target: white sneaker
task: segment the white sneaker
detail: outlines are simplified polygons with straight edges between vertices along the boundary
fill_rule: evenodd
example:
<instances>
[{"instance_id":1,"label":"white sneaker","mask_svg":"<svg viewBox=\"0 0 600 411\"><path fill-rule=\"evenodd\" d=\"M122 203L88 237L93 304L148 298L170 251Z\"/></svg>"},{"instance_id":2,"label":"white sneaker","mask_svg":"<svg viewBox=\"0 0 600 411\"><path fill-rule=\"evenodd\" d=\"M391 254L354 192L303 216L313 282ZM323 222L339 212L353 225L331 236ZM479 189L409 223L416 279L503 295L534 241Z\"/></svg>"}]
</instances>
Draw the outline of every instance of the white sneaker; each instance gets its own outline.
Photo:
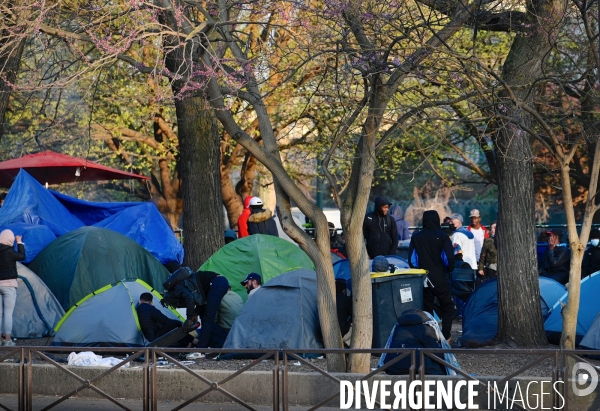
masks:
<instances>
[{"instance_id":1,"label":"white sneaker","mask_svg":"<svg viewBox=\"0 0 600 411\"><path fill-rule=\"evenodd\" d=\"M186 359L189 360L201 359L205 358L205 355L201 353L197 352L192 352L186 356Z\"/></svg>"},{"instance_id":2,"label":"white sneaker","mask_svg":"<svg viewBox=\"0 0 600 411\"><path fill-rule=\"evenodd\" d=\"M16 346L16 342L15 344L14 341L10 340L6 340L2 341L2 346Z\"/></svg>"}]
</instances>

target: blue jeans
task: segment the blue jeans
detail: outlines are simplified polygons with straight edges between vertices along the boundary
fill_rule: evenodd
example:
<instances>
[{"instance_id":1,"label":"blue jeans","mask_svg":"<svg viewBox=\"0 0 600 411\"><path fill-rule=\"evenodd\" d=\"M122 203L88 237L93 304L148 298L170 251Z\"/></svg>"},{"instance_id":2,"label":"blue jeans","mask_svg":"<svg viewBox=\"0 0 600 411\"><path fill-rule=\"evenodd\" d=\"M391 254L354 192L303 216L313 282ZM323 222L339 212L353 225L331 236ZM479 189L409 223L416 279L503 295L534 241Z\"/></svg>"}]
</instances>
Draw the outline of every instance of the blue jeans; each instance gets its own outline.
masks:
<instances>
[{"instance_id":1,"label":"blue jeans","mask_svg":"<svg viewBox=\"0 0 600 411\"><path fill-rule=\"evenodd\" d=\"M13 320L13 313L16 302L17 296L17 287L0 287L0 332L4 335L8 335L12 334Z\"/></svg>"},{"instance_id":2,"label":"blue jeans","mask_svg":"<svg viewBox=\"0 0 600 411\"><path fill-rule=\"evenodd\" d=\"M225 277L219 275L212 280L209 290L206 296L207 300L201 320L202 320L202 326L198 338L197 348L208 348L212 333L215 326L215 321L222 299L228 291L229 283Z\"/></svg>"}]
</instances>

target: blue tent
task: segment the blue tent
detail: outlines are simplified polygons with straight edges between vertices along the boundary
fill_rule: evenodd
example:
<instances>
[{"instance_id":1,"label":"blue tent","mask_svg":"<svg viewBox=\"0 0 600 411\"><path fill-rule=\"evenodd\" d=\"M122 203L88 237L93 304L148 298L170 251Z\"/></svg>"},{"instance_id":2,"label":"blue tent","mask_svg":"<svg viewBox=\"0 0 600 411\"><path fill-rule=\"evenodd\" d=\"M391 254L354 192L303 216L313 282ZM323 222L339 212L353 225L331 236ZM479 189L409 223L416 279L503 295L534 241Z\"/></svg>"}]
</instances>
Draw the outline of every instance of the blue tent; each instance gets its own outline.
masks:
<instances>
[{"instance_id":1,"label":"blue tent","mask_svg":"<svg viewBox=\"0 0 600 411\"><path fill-rule=\"evenodd\" d=\"M540 294L540 298L542 306L542 315L544 320L546 320L550 314L550 311L554 305L558 302L560 298L564 296L567 291L565 287L557 281L547 277L539 277Z\"/></svg>"},{"instance_id":2,"label":"blue tent","mask_svg":"<svg viewBox=\"0 0 600 411\"><path fill-rule=\"evenodd\" d=\"M580 347L586 349L593 349L600 350L600 312L594 320L593 323L584 337L580 343ZM595 359L598 359L597 356L594 356Z\"/></svg>"},{"instance_id":3,"label":"blue tent","mask_svg":"<svg viewBox=\"0 0 600 411\"><path fill-rule=\"evenodd\" d=\"M48 190L69 212L81 220L86 225L93 225L125 209L143 204L143 202L91 202L79 199L51 190Z\"/></svg>"},{"instance_id":4,"label":"blue tent","mask_svg":"<svg viewBox=\"0 0 600 411\"><path fill-rule=\"evenodd\" d=\"M342 279L346 280L348 290L351 290L351 280L350 263L348 259L343 259L338 261L333 264L335 279ZM407 260L395 255L391 255L389 256L385 256L389 263L390 264L394 264L398 268L410 268ZM369 265L372 266L372 260L370 260Z\"/></svg>"},{"instance_id":5,"label":"blue tent","mask_svg":"<svg viewBox=\"0 0 600 411\"><path fill-rule=\"evenodd\" d=\"M598 298L598 290L600 287L600 272L596 272L588 276L581 280L580 299L579 313L578 313L576 333L576 344L578 344L589 330L600 310L600 298ZM553 306L550 311L550 314L544 324L544 328L549 342L558 344L562 331L562 306L568 301L568 294L565 293Z\"/></svg>"},{"instance_id":6,"label":"blue tent","mask_svg":"<svg viewBox=\"0 0 600 411\"><path fill-rule=\"evenodd\" d=\"M498 331L498 303L497 280L492 280L486 282L477 288L470 297L465 307L463 315L463 335L461 340L463 345L467 347L475 347L491 344ZM565 287L554 280L544 277L539 277L540 297L541 313L544 319L548 316L549 310L566 291Z\"/></svg>"},{"instance_id":7,"label":"blue tent","mask_svg":"<svg viewBox=\"0 0 600 411\"><path fill-rule=\"evenodd\" d=\"M164 218L153 203L147 202L123 209L117 213L95 224L93 226L109 229L120 233L134 240L158 259L161 263L165 264L170 261L176 261L181 264L183 263L184 251L182 245L176 237L173 231Z\"/></svg>"},{"instance_id":8,"label":"blue tent","mask_svg":"<svg viewBox=\"0 0 600 411\"><path fill-rule=\"evenodd\" d=\"M16 235L21 235L23 241L26 245L25 253L27 258L21 263L29 263L50 243L58 237L45 225L40 225L20 223L15 223L2 226L0 226L0 230L9 229Z\"/></svg>"},{"instance_id":9,"label":"blue tent","mask_svg":"<svg viewBox=\"0 0 600 411\"><path fill-rule=\"evenodd\" d=\"M236 319L222 348L247 349L323 349L317 305L317 280L315 271L304 269L300 269L281 274L267 281L246 303ZM253 357L243 354L239 357Z\"/></svg>"},{"instance_id":10,"label":"blue tent","mask_svg":"<svg viewBox=\"0 0 600 411\"><path fill-rule=\"evenodd\" d=\"M25 171L21 169L10 189L0 210L0 226L4 226L15 223L22 223L40 225L45 225L57 236L61 235L84 226L83 222L73 215L47 190L36 180Z\"/></svg>"},{"instance_id":11,"label":"blue tent","mask_svg":"<svg viewBox=\"0 0 600 411\"><path fill-rule=\"evenodd\" d=\"M486 282L479 286L471 295L468 300L463 313L463 334L461 338L461 345L467 347L475 347L492 344L498 330L498 303L497 280L495 279Z\"/></svg>"}]
</instances>

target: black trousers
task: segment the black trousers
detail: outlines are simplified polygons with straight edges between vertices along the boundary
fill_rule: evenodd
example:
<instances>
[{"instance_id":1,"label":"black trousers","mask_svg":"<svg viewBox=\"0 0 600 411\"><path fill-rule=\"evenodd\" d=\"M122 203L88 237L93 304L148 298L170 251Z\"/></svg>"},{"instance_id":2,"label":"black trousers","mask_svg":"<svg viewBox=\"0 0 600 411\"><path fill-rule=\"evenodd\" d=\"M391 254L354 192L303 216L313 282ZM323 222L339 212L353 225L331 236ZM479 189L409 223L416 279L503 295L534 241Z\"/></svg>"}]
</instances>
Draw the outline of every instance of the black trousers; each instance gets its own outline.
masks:
<instances>
[{"instance_id":1,"label":"black trousers","mask_svg":"<svg viewBox=\"0 0 600 411\"><path fill-rule=\"evenodd\" d=\"M428 287L425 287L423 291L424 306L424 310L433 315L434 313L434 301L436 296L440 305L442 325L442 333L445 339L449 339L451 335L452 321L453 320L454 304L450 288L450 284L447 276L433 276L429 275L428 278L431 283L428 283Z\"/></svg>"}]
</instances>

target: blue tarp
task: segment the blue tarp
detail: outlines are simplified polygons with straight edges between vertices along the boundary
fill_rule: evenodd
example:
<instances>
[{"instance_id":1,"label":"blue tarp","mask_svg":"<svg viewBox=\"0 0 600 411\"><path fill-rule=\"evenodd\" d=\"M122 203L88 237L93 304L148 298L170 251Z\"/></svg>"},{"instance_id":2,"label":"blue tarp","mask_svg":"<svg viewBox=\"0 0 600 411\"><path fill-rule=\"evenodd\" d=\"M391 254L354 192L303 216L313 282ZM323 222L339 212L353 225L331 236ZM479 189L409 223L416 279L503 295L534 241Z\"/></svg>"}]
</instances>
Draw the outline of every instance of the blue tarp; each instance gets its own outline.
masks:
<instances>
[{"instance_id":1,"label":"blue tarp","mask_svg":"<svg viewBox=\"0 0 600 411\"><path fill-rule=\"evenodd\" d=\"M109 229L120 233L132 239L142 246L164 264L170 261L176 261L181 264L183 263L184 252L182 246L165 220L153 203L138 203L138 205L126 208L94 225L94 226Z\"/></svg>"},{"instance_id":2,"label":"blue tarp","mask_svg":"<svg viewBox=\"0 0 600 411\"><path fill-rule=\"evenodd\" d=\"M21 235L23 241L26 245L25 253L27 258L21 262L26 264L30 262L50 243L58 237L46 226L42 225L36 225L21 223L15 223L0 227L0 231L5 229L9 229L16 235Z\"/></svg>"},{"instance_id":3,"label":"blue tarp","mask_svg":"<svg viewBox=\"0 0 600 411\"><path fill-rule=\"evenodd\" d=\"M130 203L121 202L111 203L88 202L46 189L25 171L21 169L0 209L0 227L11 228L15 234L24 236L23 240L27 244L26 253L28 262L32 261L39 252L55 238L85 226L93 225L115 231L128 237L135 241L157 258L163 264L172 260L183 263L183 248L166 221L153 203L136 202Z\"/></svg>"},{"instance_id":4,"label":"blue tarp","mask_svg":"<svg viewBox=\"0 0 600 411\"><path fill-rule=\"evenodd\" d=\"M36 180L25 171L21 169L10 189L0 210L0 226L4 226L15 223L22 223L47 226L57 237L66 233L84 226L83 222L73 215L51 194Z\"/></svg>"},{"instance_id":5,"label":"blue tarp","mask_svg":"<svg viewBox=\"0 0 600 411\"><path fill-rule=\"evenodd\" d=\"M598 298L598 289L600 289L600 272L596 272L588 276L581 280L580 297L580 303L577 321L576 336L576 344L578 344L589 330L600 310L600 298ZM565 293L554 305L550 311L550 314L544 324L544 328L549 342L550 342L558 345L562 331L562 306L568 301L568 294Z\"/></svg>"},{"instance_id":6,"label":"blue tarp","mask_svg":"<svg viewBox=\"0 0 600 411\"><path fill-rule=\"evenodd\" d=\"M346 280L347 287L351 292L351 280L350 263L348 259L343 259L333 264L334 271L334 275L336 279L342 279ZM390 256L385 256L389 263L389 264L393 264L398 268L410 268L408 262L404 259L398 256L394 255L388 255ZM370 268L372 264L372 260L370 260L369 264Z\"/></svg>"},{"instance_id":7,"label":"blue tarp","mask_svg":"<svg viewBox=\"0 0 600 411\"><path fill-rule=\"evenodd\" d=\"M66 209L79 219L86 225L93 225L127 208L137 206L146 203L140 202L91 202L79 199L51 190L49 191Z\"/></svg>"}]
</instances>

